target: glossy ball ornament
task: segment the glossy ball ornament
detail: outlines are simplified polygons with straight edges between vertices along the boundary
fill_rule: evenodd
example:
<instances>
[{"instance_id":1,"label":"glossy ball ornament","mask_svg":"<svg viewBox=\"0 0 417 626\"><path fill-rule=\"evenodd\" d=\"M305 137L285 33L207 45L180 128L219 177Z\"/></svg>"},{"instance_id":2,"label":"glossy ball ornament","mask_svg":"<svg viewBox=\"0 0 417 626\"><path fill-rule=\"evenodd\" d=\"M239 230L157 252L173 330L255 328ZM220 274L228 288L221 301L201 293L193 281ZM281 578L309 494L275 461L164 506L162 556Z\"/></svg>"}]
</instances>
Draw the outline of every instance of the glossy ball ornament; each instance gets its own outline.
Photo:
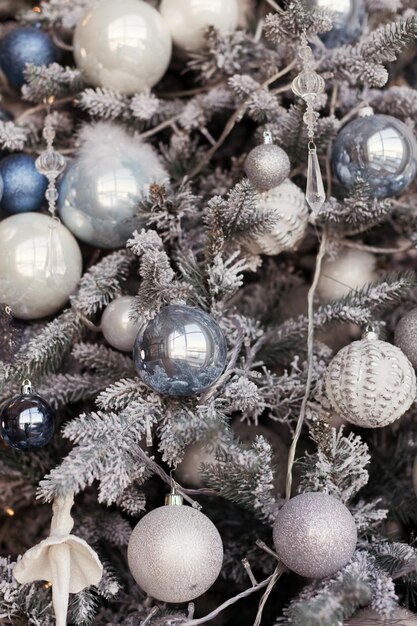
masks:
<instances>
[{"instance_id":1,"label":"glossy ball ornament","mask_svg":"<svg viewBox=\"0 0 417 626\"><path fill-rule=\"evenodd\" d=\"M155 509L142 518L133 530L128 547L128 561L131 572L139 586L151 597L161 601L172 603L188 602L204 593L215 581L221 570L223 558L223 548L220 536L215 526L203 513L189 506L175 505L167 505Z\"/></svg>"},{"instance_id":2,"label":"glossy ball ornament","mask_svg":"<svg viewBox=\"0 0 417 626\"><path fill-rule=\"evenodd\" d=\"M320 33L320 37L328 48L333 48L354 42L360 35L363 29L365 14L365 5L364 0L309 0L308 4L312 7L327 9L332 19L333 26L330 31L324 33Z\"/></svg>"},{"instance_id":3,"label":"glossy ball ornament","mask_svg":"<svg viewBox=\"0 0 417 626\"><path fill-rule=\"evenodd\" d=\"M257 234L245 239L243 243L250 253L255 254L277 255L286 250L294 250L305 235L308 224L308 211L305 199L305 194L291 180L286 180L280 185L258 195L258 210L266 215L272 215L276 221L269 233Z\"/></svg>"},{"instance_id":4,"label":"glossy ball ornament","mask_svg":"<svg viewBox=\"0 0 417 626\"><path fill-rule=\"evenodd\" d=\"M321 273L317 288L317 294L322 302L326 303L338 299L342 298L351 292L362 288L366 285L373 282L377 278L377 274L375 270L377 260L375 256L370 252L348 248L342 248L335 258L326 258L322 265Z\"/></svg>"},{"instance_id":5,"label":"glossy ball ornament","mask_svg":"<svg viewBox=\"0 0 417 626\"><path fill-rule=\"evenodd\" d=\"M277 145L270 143L265 143L255 147L249 152L244 165L246 174L252 185L260 191L267 191L281 184L289 176L290 170L290 161L285 151Z\"/></svg>"},{"instance_id":6,"label":"glossy ball ornament","mask_svg":"<svg viewBox=\"0 0 417 626\"><path fill-rule=\"evenodd\" d=\"M397 606L389 617L384 617L376 611L370 608L361 609L351 618L343 622L343 626L416 626L417 622L417 615L414 613L403 607Z\"/></svg>"},{"instance_id":7,"label":"glossy ball ornament","mask_svg":"<svg viewBox=\"0 0 417 626\"><path fill-rule=\"evenodd\" d=\"M273 536L276 553L281 561L291 570L302 576L313 578L322 578L336 573L349 562L355 551L357 540L357 529L352 515L345 505L340 501L332 496L317 492L306 492L291 499L279 510L273 528Z\"/></svg>"},{"instance_id":8,"label":"glossy ball ornament","mask_svg":"<svg viewBox=\"0 0 417 626\"><path fill-rule=\"evenodd\" d=\"M205 42L204 33L209 26L213 26L223 35L231 33L236 29L239 18L239 6L237 0L161 0L160 11L168 27L175 45L180 49L186 51L196 51L202 48Z\"/></svg>"},{"instance_id":9,"label":"glossy ball ornament","mask_svg":"<svg viewBox=\"0 0 417 626\"><path fill-rule=\"evenodd\" d=\"M159 12L143 0L106 0L89 8L79 22L74 32L73 45L76 65L84 74L86 81L95 86L102 87L130 95L153 87L164 75L170 62L172 49L171 37L168 28Z\"/></svg>"},{"instance_id":10,"label":"glossy ball ornament","mask_svg":"<svg viewBox=\"0 0 417 626\"><path fill-rule=\"evenodd\" d=\"M45 32L38 28L26 26L14 28L0 40L0 67L12 85L19 87L23 85L25 81L24 72L26 68L26 64L30 63L37 66L50 64L59 61L60 57L59 49L55 45L51 37Z\"/></svg>"},{"instance_id":11,"label":"glossy ball ornament","mask_svg":"<svg viewBox=\"0 0 417 626\"><path fill-rule=\"evenodd\" d=\"M143 324L143 319L137 322L130 320L130 312L135 301L135 298L130 296L122 296L112 301L105 309L101 321L101 330L107 342L114 348L118 350L129 352L133 350L135 340L140 329Z\"/></svg>"},{"instance_id":12,"label":"glossy ball ornament","mask_svg":"<svg viewBox=\"0 0 417 626\"><path fill-rule=\"evenodd\" d=\"M226 363L227 351L225 338L218 324L209 314L199 309L184 305L170 305L165 307L146 325L141 330L136 339L134 349L134 358L136 370L144 383L159 393L176 397L197 395L213 385L223 372Z\"/></svg>"},{"instance_id":13,"label":"glossy ball ornament","mask_svg":"<svg viewBox=\"0 0 417 626\"><path fill-rule=\"evenodd\" d=\"M82 258L78 244L69 231L59 222L46 215L35 213L22 213L8 218L0 222L0 302L5 302L10 306L15 317L23 319L36 319L50 315L61 309L78 285L82 271Z\"/></svg>"},{"instance_id":14,"label":"glossy ball ornament","mask_svg":"<svg viewBox=\"0 0 417 626\"><path fill-rule=\"evenodd\" d=\"M415 177L417 170L417 142L411 129L402 122L391 116L379 114L373 115L366 114L346 124L339 133L334 144L332 157L334 171L340 181L348 190L352 190L358 181L364 181L369 187L373 196L380 198L396 196L405 190Z\"/></svg>"},{"instance_id":15,"label":"glossy ball ornament","mask_svg":"<svg viewBox=\"0 0 417 626\"><path fill-rule=\"evenodd\" d=\"M138 213L138 204L148 196L151 182L162 182L167 180L167 175L152 147L129 136L123 129L112 123L100 122L95 125L85 127L80 135L81 147L77 156L68 167L60 184L58 204L59 215L64 223L78 239L95 247L112 249L124 246L133 232L145 226L144 220Z\"/></svg>"},{"instance_id":16,"label":"glossy ball ornament","mask_svg":"<svg viewBox=\"0 0 417 626\"><path fill-rule=\"evenodd\" d=\"M55 425L55 421L54 412L47 402L37 395L32 392L30 385L24 385L22 394L9 400L2 408L0 415L0 419L1 435L5 442L14 448L24 451L34 450L45 446L51 439L54 433Z\"/></svg>"},{"instance_id":17,"label":"glossy ball ornament","mask_svg":"<svg viewBox=\"0 0 417 626\"><path fill-rule=\"evenodd\" d=\"M406 356L414 367L417 368L417 308L415 308L405 314L398 323L395 332L394 343Z\"/></svg>"},{"instance_id":18,"label":"glossy ball ornament","mask_svg":"<svg viewBox=\"0 0 417 626\"><path fill-rule=\"evenodd\" d=\"M379 340L374 332L368 332L361 340L353 342L339 351L328 366L325 376L326 394L334 410L351 423L366 428L382 428L400 418L410 407L416 397L416 377L412 365L400 349L387 342Z\"/></svg>"},{"instance_id":19,"label":"glossy ball ornament","mask_svg":"<svg viewBox=\"0 0 417 626\"><path fill-rule=\"evenodd\" d=\"M0 162L0 175L3 181L4 187L0 206L5 212L13 214L39 210L45 201L45 194L48 182L46 177L40 174L35 167L35 159L29 155L23 154L12 154L1 159Z\"/></svg>"}]
</instances>

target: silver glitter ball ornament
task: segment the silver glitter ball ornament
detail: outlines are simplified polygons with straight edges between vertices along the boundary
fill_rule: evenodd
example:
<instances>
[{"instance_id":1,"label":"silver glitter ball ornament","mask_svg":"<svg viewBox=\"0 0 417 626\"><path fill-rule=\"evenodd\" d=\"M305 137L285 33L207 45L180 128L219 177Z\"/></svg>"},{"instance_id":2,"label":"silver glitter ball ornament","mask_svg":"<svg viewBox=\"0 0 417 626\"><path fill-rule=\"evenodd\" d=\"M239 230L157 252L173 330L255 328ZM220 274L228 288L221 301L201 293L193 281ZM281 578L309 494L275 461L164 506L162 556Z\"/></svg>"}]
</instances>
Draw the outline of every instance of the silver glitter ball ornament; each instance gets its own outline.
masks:
<instances>
[{"instance_id":1,"label":"silver glitter ball ornament","mask_svg":"<svg viewBox=\"0 0 417 626\"><path fill-rule=\"evenodd\" d=\"M367 184L373 196L381 198L396 196L405 190L415 177L417 170L417 143L412 130L402 122L391 116L378 114L362 116L346 124L339 133L334 144L332 158L334 171L340 181L348 190L352 190L357 183L361 181Z\"/></svg>"},{"instance_id":2,"label":"silver glitter ball ornament","mask_svg":"<svg viewBox=\"0 0 417 626\"><path fill-rule=\"evenodd\" d=\"M221 374L226 364L227 350L225 339L220 327L209 314L199 309L184 305L171 305L165 307L147 324L141 328L134 345L134 359L136 370L144 383L159 393L176 397L197 395L214 384Z\"/></svg>"},{"instance_id":3,"label":"silver glitter ball ornament","mask_svg":"<svg viewBox=\"0 0 417 626\"><path fill-rule=\"evenodd\" d=\"M257 146L250 151L245 161L245 172L252 185L257 189L261 191L267 191L279 185L289 176L290 170L290 161L285 151L275 144L270 143L266 143Z\"/></svg>"},{"instance_id":4,"label":"silver glitter ball ornament","mask_svg":"<svg viewBox=\"0 0 417 626\"><path fill-rule=\"evenodd\" d=\"M376 428L385 426L400 418L410 407L416 397L416 378L414 370L410 362L400 349L387 342L379 340L374 333L368 333L361 340L353 342L339 351L329 365L325 375L326 394L334 410L351 423L361 427Z\"/></svg>"},{"instance_id":5,"label":"silver glitter ball ornament","mask_svg":"<svg viewBox=\"0 0 417 626\"><path fill-rule=\"evenodd\" d=\"M333 26L330 31L324 33L320 33L319 36L328 48L335 48L355 41L360 35L363 29L365 14L365 5L364 0L309 0L307 4L311 7L315 7L328 10L332 20Z\"/></svg>"},{"instance_id":6,"label":"silver glitter ball ornament","mask_svg":"<svg viewBox=\"0 0 417 626\"><path fill-rule=\"evenodd\" d=\"M223 559L223 547L220 535L213 523L201 512L189 506L166 505L153 510L140 520L134 529L130 538L128 548L128 561L131 572L139 586L150 596L161 601L172 603L188 602L206 592L215 581L221 570Z\"/></svg>"},{"instance_id":7,"label":"silver glitter ball ornament","mask_svg":"<svg viewBox=\"0 0 417 626\"><path fill-rule=\"evenodd\" d=\"M406 313L399 322L396 327L394 340L395 344L406 356L414 367L417 368L417 308L415 308Z\"/></svg>"},{"instance_id":8,"label":"silver glitter ball ornament","mask_svg":"<svg viewBox=\"0 0 417 626\"><path fill-rule=\"evenodd\" d=\"M417 615L407 609L397 606L389 617L385 617L376 611L370 608L361 609L350 619L343 622L343 626L417 626Z\"/></svg>"},{"instance_id":9,"label":"silver glitter ball ornament","mask_svg":"<svg viewBox=\"0 0 417 626\"><path fill-rule=\"evenodd\" d=\"M355 551L357 540L357 529L352 515L344 504L332 496L317 492L306 492L291 499L279 510L273 528L273 536L276 552L280 560L291 570L302 576L313 578L321 578L334 574L349 562Z\"/></svg>"}]
</instances>

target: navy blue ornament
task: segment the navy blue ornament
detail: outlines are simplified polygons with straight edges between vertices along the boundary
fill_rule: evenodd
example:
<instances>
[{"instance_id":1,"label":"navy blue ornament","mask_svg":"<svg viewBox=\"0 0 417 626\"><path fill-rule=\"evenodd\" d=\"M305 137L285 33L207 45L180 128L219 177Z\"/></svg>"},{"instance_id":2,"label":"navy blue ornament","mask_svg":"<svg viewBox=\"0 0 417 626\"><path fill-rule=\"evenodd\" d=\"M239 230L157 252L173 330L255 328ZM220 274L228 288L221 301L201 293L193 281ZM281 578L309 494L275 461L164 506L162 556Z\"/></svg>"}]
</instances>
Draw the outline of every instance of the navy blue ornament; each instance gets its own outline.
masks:
<instances>
[{"instance_id":1,"label":"navy blue ornament","mask_svg":"<svg viewBox=\"0 0 417 626\"><path fill-rule=\"evenodd\" d=\"M358 39L363 30L365 15L365 4L364 0L309 0L309 5L312 7L327 9L332 18L333 26L331 30L324 33L320 33L320 37L325 44L327 48L334 48L351 43Z\"/></svg>"},{"instance_id":2,"label":"navy blue ornament","mask_svg":"<svg viewBox=\"0 0 417 626\"><path fill-rule=\"evenodd\" d=\"M51 439L54 433L55 427L55 421L54 412L47 402L37 395L32 392L32 388L29 381L25 381L22 390L22 394L9 400L3 407L0 416L0 423L1 435L5 442L14 448L24 451L34 450L45 446Z\"/></svg>"},{"instance_id":3,"label":"navy blue ornament","mask_svg":"<svg viewBox=\"0 0 417 626\"><path fill-rule=\"evenodd\" d=\"M0 175L2 178L4 187L3 194L0 204L1 208L11 214L33 211L40 209L45 199L45 194L48 183L46 177L40 174L35 167L35 159L29 155L22 153L7 156L0 160Z\"/></svg>"},{"instance_id":4,"label":"navy blue ornament","mask_svg":"<svg viewBox=\"0 0 417 626\"><path fill-rule=\"evenodd\" d=\"M0 121L5 122L12 121L13 119L13 115L8 111L2 107L0 107Z\"/></svg>"},{"instance_id":5,"label":"navy blue ornament","mask_svg":"<svg viewBox=\"0 0 417 626\"><path fill-rule=\"evenodd\" d=\"M202 392L214 384L224 370L227 356L227 349L224 336L219 326L211 316L202 310L184 305L170 305L163 308L158 315L139 331L134 348L134 361L138 374L144 383L159 393L176 397L193 396Z\"/></svg>"},{"instance_id":6,"label":"navy blue ornament","mask_svg":"<svg viewBox=\"0 0 417 626\"><path fill-rule=\"evenodd\" d=\"M367 114L350 122L340 131L336 139L333 150L333 169L339 180L348 190L352 190L356 184L362 181L367 185L374 197L382 198L395 196L404 191L413 180L417 171L417 142L411 129L402 122L391 116L379 114Z\"/></svg>"},{"instance_id":7,"label":"navy blue ornament","mask_svg":"<svg viewBox=\"0 0 417 626\"><path fill-rule=\"evenodd\" d=\"M24 72L27 63L31 63L38 66L43 65L47 65L58 61L60 57L59 49L57 48L48 34L40 29L34 27L22 26L14 29L2 38L0 42L0 67L12 85L19 87L25 83Z\"/></svg>"}]
</instances>

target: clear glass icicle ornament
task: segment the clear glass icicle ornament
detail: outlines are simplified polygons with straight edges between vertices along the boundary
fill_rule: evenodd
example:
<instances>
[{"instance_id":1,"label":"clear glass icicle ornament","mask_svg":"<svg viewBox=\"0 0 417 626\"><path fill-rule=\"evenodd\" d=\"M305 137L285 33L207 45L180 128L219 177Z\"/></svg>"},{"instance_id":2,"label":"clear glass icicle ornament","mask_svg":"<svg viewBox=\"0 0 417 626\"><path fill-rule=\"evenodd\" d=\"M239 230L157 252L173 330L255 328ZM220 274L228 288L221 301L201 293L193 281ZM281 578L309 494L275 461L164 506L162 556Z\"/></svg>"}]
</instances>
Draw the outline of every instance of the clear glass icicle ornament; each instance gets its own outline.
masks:
<instances>
[{"instance_id":1,"label":"clear glass icicle ornament","mask_svg":"<svg viewBox=\"0 0 417 626\"><path fill-rule=\"evenodd\" d=\"M299 53L302 63L303 69L294 79L292 83L292 90L294 94L302 98L306 103L306 111L303 117L303 120L307 127L309 141L308 146L308 162L306 192L306 199L314 214L318 214L325 200L325 192L314 138L317 122L319 115L314 109L314 104L318 95L324 91L325 86L324 79L314 71L314 59L305 34L304 32L301 38L301 45Z\"/></svg>"}]
</instances>

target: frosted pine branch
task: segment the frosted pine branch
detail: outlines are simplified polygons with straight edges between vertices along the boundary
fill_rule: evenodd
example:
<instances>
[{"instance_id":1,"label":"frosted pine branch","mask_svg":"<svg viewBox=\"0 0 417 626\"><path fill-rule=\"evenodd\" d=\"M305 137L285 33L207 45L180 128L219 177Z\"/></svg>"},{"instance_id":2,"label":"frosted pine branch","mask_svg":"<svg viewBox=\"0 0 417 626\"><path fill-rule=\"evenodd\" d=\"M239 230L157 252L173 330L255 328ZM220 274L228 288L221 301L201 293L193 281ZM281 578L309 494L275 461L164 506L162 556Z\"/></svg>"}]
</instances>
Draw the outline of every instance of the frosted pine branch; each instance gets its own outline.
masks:
<instances>
[{"instance_id":1,"label":"frosted pine branch","mask_svg":"<svg viewBox=\"0 0 417 626\"><path fill-rule=\"evenodd\" d=\"M13 121L6 122L0 121L0 144L2 149L13 151L22 151L29 138L30 131L23 127L16 125Z\"/></svg>"},{"instance_id":2,"label":"frosted pine branch","mask_svg":"<svg viewBox=\"0 0 417 626\"><path fill-rule=\"evenodd\" d=\"M26 83L22 87L22 95L25 100L38 103L51 96L58 98L78 92L82 86L82 76L79 70L69 67L64 67L55 62L47 66L39 65L27 64L25 72Z\"/></svg>"},{"instance_id":3,"label":"frosted pine branch","mask_svg":"<svg viewBox=\"0 0 417 626\"><path fill-rule=\"evenodd\" d=\"M128 110L129 102L128 98L118 93L106 88L87 88L78 95L77 100L78 106L83 110L87 111L91 116L106 119L115 119L126 116Z\"/></svg>"}]
</instances>

